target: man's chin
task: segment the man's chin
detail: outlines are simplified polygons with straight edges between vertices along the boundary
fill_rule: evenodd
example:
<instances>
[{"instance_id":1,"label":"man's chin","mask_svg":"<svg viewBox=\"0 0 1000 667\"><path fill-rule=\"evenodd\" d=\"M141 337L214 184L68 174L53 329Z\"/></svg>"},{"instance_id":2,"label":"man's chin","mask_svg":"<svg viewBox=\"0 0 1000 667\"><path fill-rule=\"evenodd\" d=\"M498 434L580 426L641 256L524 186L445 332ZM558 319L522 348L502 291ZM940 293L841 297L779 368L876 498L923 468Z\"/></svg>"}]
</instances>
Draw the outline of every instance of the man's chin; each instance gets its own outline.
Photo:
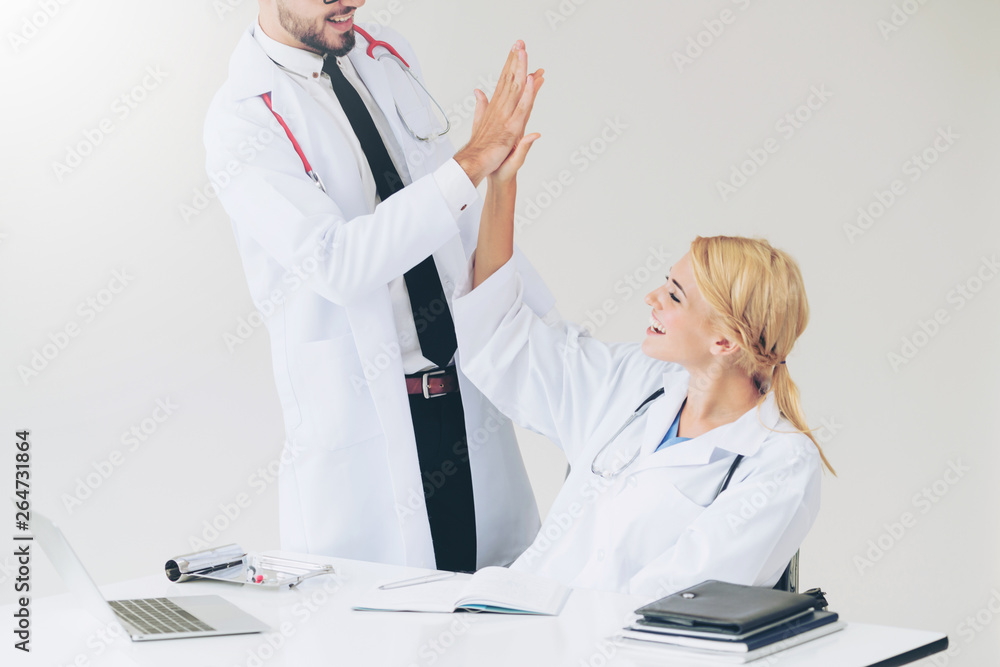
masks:
<instances>
[{"instance_id":1,"label":"man's chin","mask_svg":"<svg viewBox=\"0 0 1000 667\"><path fill-rule=\"evenodd\" d=\"M355 46L355 35L353 29L346 33L339 33L334 37L327 37L326 35L313 33L298 36L299 41L304 45L318 52L331 55L335 57L340 57L349 53Z\"/></svg>"},{"instance_id":2,"label":"man's chin","mask_svg":"<svg viewBox=\"0 0 1000 667\"><path fill-rule=\"evenodd\" d=\"M355 33L353 28L348 32L339 34L339 38L330 41L326 48L326 52L336 57L340 57L346 55L353 50L356 42Z\"/></svg>"}]
</instances>

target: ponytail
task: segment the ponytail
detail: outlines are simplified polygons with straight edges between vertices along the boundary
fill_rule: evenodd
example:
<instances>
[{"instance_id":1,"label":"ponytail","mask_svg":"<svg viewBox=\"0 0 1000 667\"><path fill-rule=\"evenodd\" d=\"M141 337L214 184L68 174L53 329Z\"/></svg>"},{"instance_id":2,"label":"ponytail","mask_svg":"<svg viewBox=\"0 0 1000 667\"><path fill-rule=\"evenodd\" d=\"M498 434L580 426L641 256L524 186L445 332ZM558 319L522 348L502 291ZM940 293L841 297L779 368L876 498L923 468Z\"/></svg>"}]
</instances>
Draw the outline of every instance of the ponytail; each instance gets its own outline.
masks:
<instances>
[{"instance_id":1,"label":"ponytail","mask_svg":"<svg viewBox=\"0 0 1000 667\"><path fill-rule=\"evenodd\" d=\"M776 403L782 416L786 418L798 431L806 435L815 445L825 466L837 477L836 472L826 457L820 444L814 436L811 429L807 425L800 403L800 394L797 386L791 377L786 365L782 363L775 366L770 390L774 393Z\"/></svg>"}]
</instances>

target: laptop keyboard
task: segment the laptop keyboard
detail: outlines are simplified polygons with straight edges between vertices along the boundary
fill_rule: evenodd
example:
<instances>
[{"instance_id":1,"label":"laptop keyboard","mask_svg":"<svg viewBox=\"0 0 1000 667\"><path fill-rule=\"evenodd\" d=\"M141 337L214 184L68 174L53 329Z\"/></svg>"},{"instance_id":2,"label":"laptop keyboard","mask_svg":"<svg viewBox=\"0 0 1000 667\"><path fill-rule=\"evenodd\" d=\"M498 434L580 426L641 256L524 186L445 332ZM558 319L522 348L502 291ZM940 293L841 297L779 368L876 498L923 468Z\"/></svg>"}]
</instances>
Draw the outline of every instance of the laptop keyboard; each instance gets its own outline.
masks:
<instances>
[{"instance_id":1,"label":"laptop keyboard","mask_svg":"<svg viewBox=\"0 0 1000 667\"><path fill-rule=\"evenodd\" d=\"M214 629L166 598L150 598L146 599L122 600L108 601L113 609L120 617L133 625L144 634L157 634L187 632L210 631Z\"/></svg>"}]
</instances>

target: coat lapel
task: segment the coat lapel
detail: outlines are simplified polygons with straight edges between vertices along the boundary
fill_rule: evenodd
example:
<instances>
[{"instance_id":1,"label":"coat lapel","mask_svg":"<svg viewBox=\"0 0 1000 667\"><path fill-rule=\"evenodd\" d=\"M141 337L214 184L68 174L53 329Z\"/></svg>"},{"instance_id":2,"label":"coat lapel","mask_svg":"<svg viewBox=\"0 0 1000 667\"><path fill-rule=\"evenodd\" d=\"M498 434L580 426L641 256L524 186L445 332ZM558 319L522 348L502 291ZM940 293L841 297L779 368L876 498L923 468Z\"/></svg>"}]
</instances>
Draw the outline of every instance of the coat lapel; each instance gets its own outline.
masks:
<instances>
[{"instance_id":1,"label":"coat lapel","mask_svg":"<svg viewBox=\"0 0 1000 667\"><path fill-rule=\"evenodd\" d=\"M777 424L780 417L773 394L768 394L761 405L746 412L736 421L716 428L691 440L673 445L659 451L653 451L662 438L677 412L687 391L687 377L685 373L684 392L680 399L673 398L670 404L677 403L672 411L648 423L639 459L630 474L653 468L706 464L711 461L715 450L720 449L732 453L750 456L757 452L766 437Z\"/></svg>"}]
</instances>

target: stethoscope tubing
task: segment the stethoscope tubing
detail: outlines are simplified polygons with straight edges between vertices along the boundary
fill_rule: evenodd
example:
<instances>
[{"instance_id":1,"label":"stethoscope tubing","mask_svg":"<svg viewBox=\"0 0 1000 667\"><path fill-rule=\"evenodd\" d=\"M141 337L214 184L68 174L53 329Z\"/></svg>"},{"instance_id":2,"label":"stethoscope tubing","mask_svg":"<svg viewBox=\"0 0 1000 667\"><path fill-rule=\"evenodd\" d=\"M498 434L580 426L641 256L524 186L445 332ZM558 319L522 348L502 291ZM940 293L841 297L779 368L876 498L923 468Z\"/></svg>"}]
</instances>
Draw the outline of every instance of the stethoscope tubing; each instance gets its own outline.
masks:
<instances>
[{"instance_id":1,"label":"stethoscope tubing","mask_svg":"<svg viewBox=\"0 0 1000 667\"><path fill-rule=\"evenodd\" d=\"M594 457L591 466L591 472L604 479L609 480L618 476L634 463L639 455L641 448L637 448L628 461L613 471L604 471L598 470L597 463L607 449L630 424L647 410L654 401L664 393L664 389L660 388L642 402L610 439L604 444ZM740 454L735 458L715 495L715 499L727 488L737 467L744 457Z\"/></svg>"}]
</instances>

